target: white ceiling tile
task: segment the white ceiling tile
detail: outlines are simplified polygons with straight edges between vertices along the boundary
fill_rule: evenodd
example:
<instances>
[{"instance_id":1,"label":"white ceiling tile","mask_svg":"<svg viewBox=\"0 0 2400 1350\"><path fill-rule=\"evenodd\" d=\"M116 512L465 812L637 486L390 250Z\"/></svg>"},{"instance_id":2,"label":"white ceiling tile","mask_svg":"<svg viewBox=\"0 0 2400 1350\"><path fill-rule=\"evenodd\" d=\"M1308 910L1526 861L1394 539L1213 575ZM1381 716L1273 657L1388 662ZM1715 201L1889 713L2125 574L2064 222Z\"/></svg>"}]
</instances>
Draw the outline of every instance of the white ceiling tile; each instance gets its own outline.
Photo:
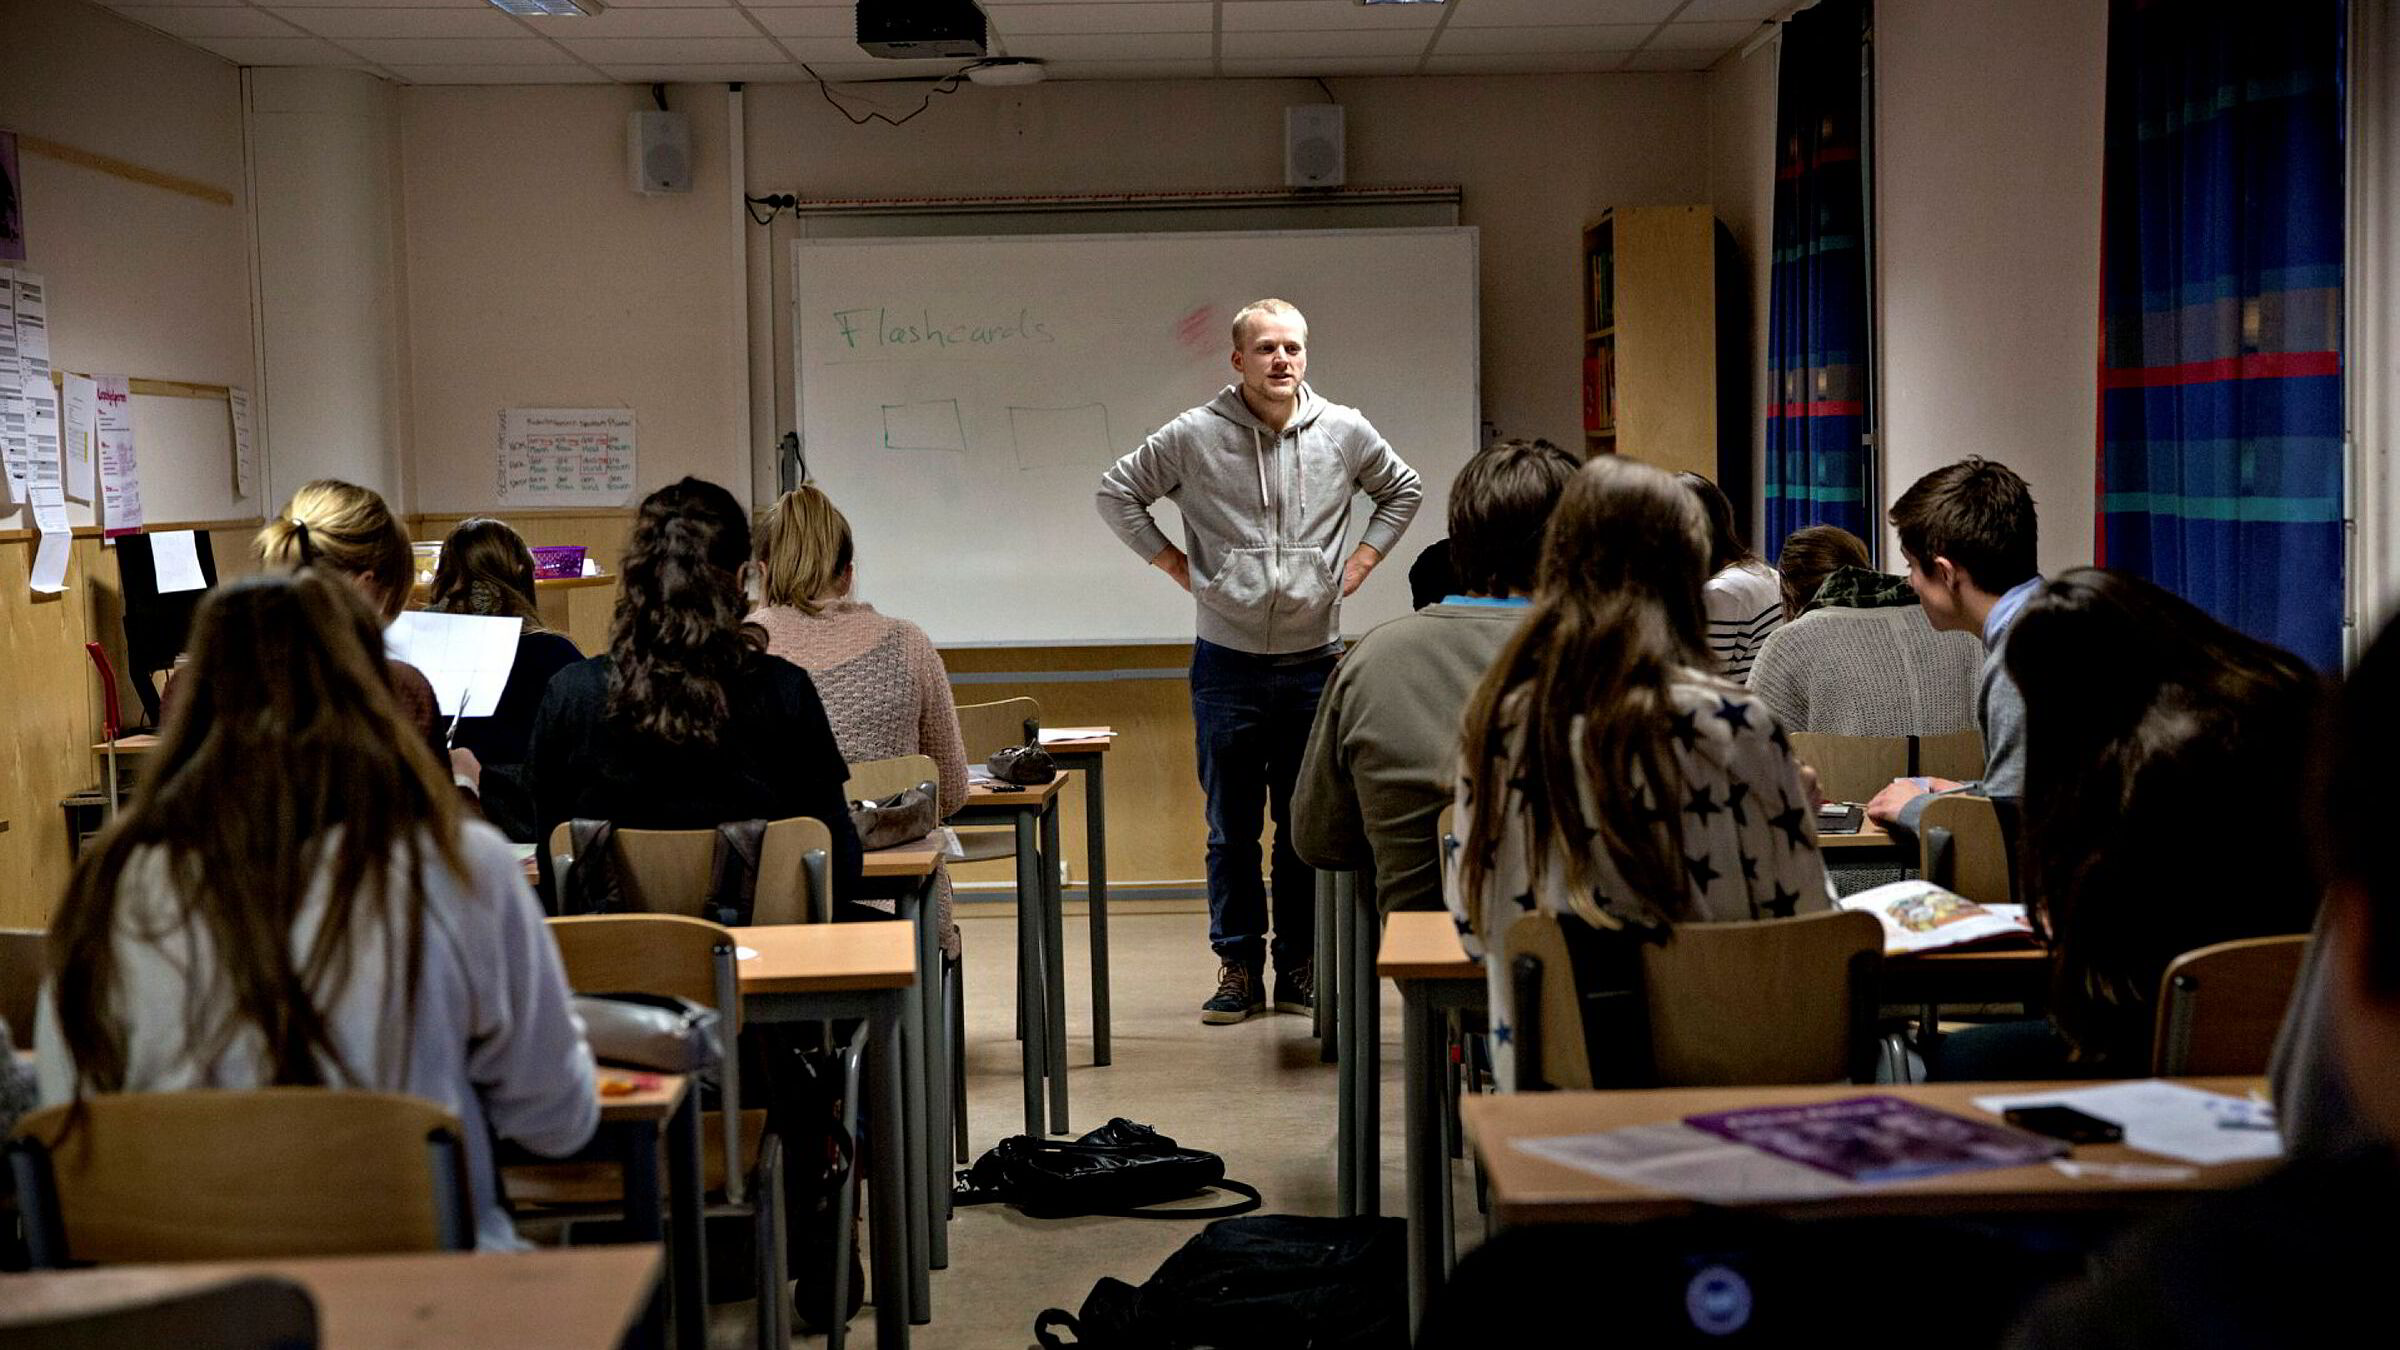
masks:
<instances>
[{"instance_id":1,"label":"white ceiling tile","mask_svg":"<svg viewBox=\"0 0 2400 1350\"><path fill-rule=\"evenodd\" d=\"M1370 56L1414 56L1422 54L1432 33L1428 29L1386 31L1304 32L1229 32L1224 34L1222 52L1227 57L1286 58L1305 56L1365 57Z\"/></svg>"},{"instance_id":2,"label":"white ceiling tile","mask_svg":"<svg viewBox=\"0 0 2400 1350\"><path fill-rule=\"evenodd\" d=\"M1182 33L1036 35L1010 40L1007 50L1012 55L1054 59L1126 60L1197 59L1212 56L1212 35L1206 32Z\"/></svg>"},{"instance_id":3,"label":"white ceiling tile","mask_svg":"<svg viewBox=\"0 0 2400 1350\"><path fill-rule=\"evenodd\" d=\"M855 37L855 11L847 6L819 6L804 8L763 8L753 5L749 10L773 35L789 37Z\"/></svg>"},{"instance_id":4,"label":"white ceiling tile","mask_svg":"<svg viewBox=\"0 0 2400 1350\"><path fill-rule=\"evenodd\" d=\"M731 8L689 9L619 9L611 7L596 15L576 17L529 17L526 24L547 37L587 39L657 37L693 37L700 38L757 36L757 30L743 13Z\"/></svg>"},{"instance_id":5,"label":"white ceiling tile","mask_svg":"<svg viewBox=\"0 0 2400 1350\"><path fill-rule=\"evenodd\" d=\"M193 39L194 44L241 65L250 66L354 66L360 63L357 58L328 42L315 38L294 37L290 38L223 38Z\"/></svg>"},{"instance_id":6,"label":"white ceiling tile","mask_svg":"<svg viewBox=\"0 0 2400 1350\"><path fill-rule=\"evenodd\" d=\"M119 11L138 8L160 8L153 0L95 0L104 7ZM185 0L182 7L231 8L247 8L247 0Z\"/></svg>"},{"instance_id":7,"label":"white ceiling tile","mask_svg":"<svg viewBox=\"0 0 2400 1350\"><path fill-rule=\"evenodd\" d=\"M1052 80L1112 80L1205 79L1214 75L1215 63L1210 60L1163 61L1083 61L1059 63L1050 67L1048 78Z\"/></svg>"},{"instance_id":8,"label":"white ceiling tile","mask_svg":"<svg viewBox=\"0 0 2400 1350\"><path fill-rule=\"evenodd\" d=\"M361 9L392 8L413 9L445 8L450 9L490 9L489 0L271 0L275 8Z\"/></svg>"},{"instance_id":9,"label":"white ceiling tile","mask_svg":"<svg viewBox=\"0 0 2400 1350\"><path fill-rule=\"evenodd\" d=\"M1718 52L1683 50L1656 50L1637 53L1628 58L1622 69L1628 71L1702 71L1712 65L1724 53Z\"/></svg>"},{"instance_id":10,"label":"white ceiling tile","mask_svg":"<svg viewBox=\"0 0 2400 1350\"><path fill-rule=\"evenodd\" d=\"M172 35L187 38L290 38L304 35L272 15L254 9L211 6L146 6L123 5L115 7L118 14Z\"/></svg>"},{"instance_id":11,"label":"white ceiling tile","mask_svg":"<svg viewBox=\"0 0 2400 1350\"><path fill-rule=\"evenodd\" d=\"M1455 11L1449 26L1511 26L1578 25L1661 22L1677 9L1679 0L1451 0L1446 7Z\"/></svg>"},{"instance_id":12,"label":"white ceiling tile","mask_svg":"<svg viewBox=\"0 0 2400 1350\"><path fill-rule=\"evenodd\" d=\"M1085 34L1162 32L1213 32L1213 6L1203 0L1190 0L1184 3L1126 3L1105 5L1050 3L1030 4L994 11L990 16L992 30L1013 39L1038 34Z\"/></svg>"},{"instance_id":13,"label":"white ceiling tile","mask_svg":"<svg viewBox=\"0 0 2400 1350\"><path fill-rule=\"evenodd\" d=\"M600 68L613 79L634 83L757 83L806 81L808 77L797 65L790 63L747 62L739 63L606 64Z\"/></svg>"},{"instance_id":14,"label":"white ceiling tile","mask_svg":"<svg viewBox=\"0 0 2400 1350\"><path fill-rule=\"evenodd\" d=\"M577 55L596 64L673 64L771 62L783 59L780 50L766 37L755 36L746 38L651 38L587 39L563 37L558 41Z\"/></svg>"},{"instance_id":15,"label":"white ceiling tile","mask_svg":"<svg viewBox=\"0 0 2400 1350\"><path fill-rule=\"evenodd\" d=\"M508 85L602 83L608 82L604 75L580 64L533 66L522 65L506 66L465 65L461 66L386 66L396 76L414 85Z\"/></svg>"},{"instance_id":16,"label":"white ceiling tile","mask_svg":"<svg viewBox=\"0 0 2400 1350\"><path fill-rule=\"evenodd\" d=\"M1693 0L1675 16L1677 22L1734 21L1764 22L1792 7L1791 0Z\"/></svg>"},{"instance_id":17,"label":"white ceiling tile","mask_svg":"<svg viewBox=\"0 0 2400 1350\"><path fill-rule=\"evenodd\" d=\"M1758 23L1728 22L1684 23L1678 22L1667 25L1649 45L1650 50L1688 50L1722 52L1738 46L1756 33L1760 27Z\"/></svg>"},{"instance_id":18,"label":"white ceiling tile","mask_svg":"<svg viewBox=\"0 0 2400 1350\"><path fill-rule=\"evenodd\" d=\"M1329 57L1305 59L1226 59L1220 63L1225 75L1239 77L1288 77L1299 78L1353 76L1406 75L1416 70L1416 57Z\"/></svg>"},{"instance_id":19,"label":"white ceiling tile","mask_svg":"<svg viewBox=\"0 0 2400 1350\"><path fill-rule=\"evenodd\" d=\"M1629 54L1621 52L1545 52L1541 53L1435 54L1426 60L1425 69L1428 74L1516 74L1609 72L1619 68Z\"/></svg>"},{"instance_id":20,"label":"white ceiling tile","mask_svg":"<svg viewBox=\"0 0 2400 1350\"><path fill-rule=\"evenodd\" d=\"M1394 5L1362 6L1351 0L1230 0L1222 5L1222 23L1225 31L1280 30L1328 31L1347 28L1372 29L1429 28L1438 24L1446 6L1429 5Z\"/></svg>"},{"instance_id":21,"label":"white ceiling tile","mask_svg":"<svg viewBox=\"0 0 2400 1350\"><path fill-rule=\"evenodd\" d=\"M1468 29L1445 29L1435 49L1438 54L1466 54L1631 51L1641 46L1653 29L1639 24L1572 27L1559 26Z\"/></svg>"},{"instance_id":22,"label":"white ceiling tile","mask_svg":"<svg viewBox=\"0 0 2400 1350\"><path fill-rule=\"evenodd\" d=\"M387 65L523 65L574 64L573 58L552 44L537 38L518 37L493 40L465 39L348 39L342 45L365 59Z\"/></svg>"},{"instance_id":23,"label":"white ceiling tile","mask_svg":"<svg viewBox=\"0 0 2400 1350\"><path fill-rule=\"evenodd\" d=\"M319 35L340 40L352 38L502 38L527 36L525 30L498 10L376 8L342 9L277 6L276 12L292 23Z\"/></svg>"}]
</instances>

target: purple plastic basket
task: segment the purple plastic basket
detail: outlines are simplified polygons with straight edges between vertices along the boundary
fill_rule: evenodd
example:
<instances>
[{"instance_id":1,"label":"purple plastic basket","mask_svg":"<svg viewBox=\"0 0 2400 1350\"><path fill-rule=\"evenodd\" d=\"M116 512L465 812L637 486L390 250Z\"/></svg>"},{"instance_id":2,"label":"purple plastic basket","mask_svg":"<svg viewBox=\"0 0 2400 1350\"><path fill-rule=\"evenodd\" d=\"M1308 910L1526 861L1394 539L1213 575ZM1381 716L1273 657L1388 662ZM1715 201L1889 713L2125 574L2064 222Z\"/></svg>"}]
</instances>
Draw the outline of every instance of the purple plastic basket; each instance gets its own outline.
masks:
<instances>
[{"instance_id":1,"label":"purple plastic basket","mask_svg":"<svg viewBox=\"0 0 2400 1350\"><path fill-rule=\"evenodd\" d=\"M562 579L580 577L588 546L539 546L532 549L537 579Z\"/></svg>"}]
</instances>

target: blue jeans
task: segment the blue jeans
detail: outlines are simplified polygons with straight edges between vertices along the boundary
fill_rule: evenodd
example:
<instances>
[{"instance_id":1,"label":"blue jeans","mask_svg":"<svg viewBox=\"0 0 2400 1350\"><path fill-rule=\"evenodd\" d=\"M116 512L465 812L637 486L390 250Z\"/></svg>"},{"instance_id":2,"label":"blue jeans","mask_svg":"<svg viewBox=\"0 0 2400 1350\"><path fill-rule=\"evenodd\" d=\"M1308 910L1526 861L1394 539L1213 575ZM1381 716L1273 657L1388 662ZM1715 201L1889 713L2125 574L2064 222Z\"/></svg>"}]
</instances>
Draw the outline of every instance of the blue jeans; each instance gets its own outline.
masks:
<instances>
[{"instance_id":1,"label":"blue jeans","mask_svg":"<svg viewBox=\"0 0 2400 1350\"><path fill-rule=\"evenodd\" d=\"M1321 694L1338 658L1330 656L1299 662L1244 652L1197 640L1190 675L1199 777L1206 796L1209 833L1206 859L1212 947L1221 958L1261 968L1268 953L1268 883L1262 879L1261 816L1271 816L1275 832L1272 854L1273 953L1278 970L1310 960L1314 951L1315 873L1290 846L1291 797Z\"/></svg>"}]
</instances>

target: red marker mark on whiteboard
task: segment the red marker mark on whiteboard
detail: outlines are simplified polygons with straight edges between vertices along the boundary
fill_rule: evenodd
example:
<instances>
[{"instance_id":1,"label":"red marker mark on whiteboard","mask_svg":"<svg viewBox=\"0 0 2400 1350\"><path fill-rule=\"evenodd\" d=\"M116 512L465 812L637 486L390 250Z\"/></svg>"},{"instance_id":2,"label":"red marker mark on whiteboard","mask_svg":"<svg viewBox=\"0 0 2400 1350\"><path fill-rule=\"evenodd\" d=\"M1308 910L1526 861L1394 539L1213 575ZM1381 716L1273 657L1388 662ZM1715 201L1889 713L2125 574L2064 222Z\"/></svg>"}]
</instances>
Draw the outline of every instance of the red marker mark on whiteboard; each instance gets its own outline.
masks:
<instances>
[{"instance_id":1,"label":"red marker mark on whiteboard","mask_svg":"<svg viewBox=\"0 0 2400 1350\"><path fill-rule=\"evenodd\" d=\"M1213 345L1220 322L1217 308L1212 305L1202 305L1189 312L1177 323L1177 337L1179 342L1188 348L1198 350Z\"/></svg>"}]
</instances>

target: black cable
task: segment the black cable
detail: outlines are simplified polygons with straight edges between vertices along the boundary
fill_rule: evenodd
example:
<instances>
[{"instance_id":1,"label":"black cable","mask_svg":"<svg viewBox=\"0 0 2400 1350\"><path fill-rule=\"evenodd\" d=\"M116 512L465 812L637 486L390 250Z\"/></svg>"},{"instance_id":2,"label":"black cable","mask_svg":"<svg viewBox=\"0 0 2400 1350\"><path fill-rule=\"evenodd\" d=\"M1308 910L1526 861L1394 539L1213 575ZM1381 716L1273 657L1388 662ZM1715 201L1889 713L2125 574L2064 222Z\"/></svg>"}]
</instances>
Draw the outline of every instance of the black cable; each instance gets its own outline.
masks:
<instances>
[{"instance_id":1,"label":"black cable","mask_svg":"<svg viewBox=\"0 0 2400 1350\"><path fill-rule=\"evenodd\" d=\"M1334 94L1326 80L1321 77L1311 77L1323 92L1327 101L1339 106L1338 98Z\"/></svg>"},{"instance_id":2,"label":"black cable","mask_svg":"<svg viewBox=\"0 0 2400 1350\"><path fill-rule=\"evenodd\" d=\"M659 111L664 112L669 110L664 83L654 83L651 87L653 97Z\"/></svg>"},{"instance_id":3,"label":"black cable","mask_svg":"<svg viewBox=\"0 0 2400 1350\"><path fill-rule=\"evenodd\" d=\"M801 66L817 83L822 97L853 125L864 125L872 121L880 121L895 127L903 124L927 110L934 95L954 93L966 77L968 68L963 68L939 79L916 108L896 118L880 112L870 112L862 116L854 114L832 95L828 82L804 61Z\"/></svg>"}]
</instances>

